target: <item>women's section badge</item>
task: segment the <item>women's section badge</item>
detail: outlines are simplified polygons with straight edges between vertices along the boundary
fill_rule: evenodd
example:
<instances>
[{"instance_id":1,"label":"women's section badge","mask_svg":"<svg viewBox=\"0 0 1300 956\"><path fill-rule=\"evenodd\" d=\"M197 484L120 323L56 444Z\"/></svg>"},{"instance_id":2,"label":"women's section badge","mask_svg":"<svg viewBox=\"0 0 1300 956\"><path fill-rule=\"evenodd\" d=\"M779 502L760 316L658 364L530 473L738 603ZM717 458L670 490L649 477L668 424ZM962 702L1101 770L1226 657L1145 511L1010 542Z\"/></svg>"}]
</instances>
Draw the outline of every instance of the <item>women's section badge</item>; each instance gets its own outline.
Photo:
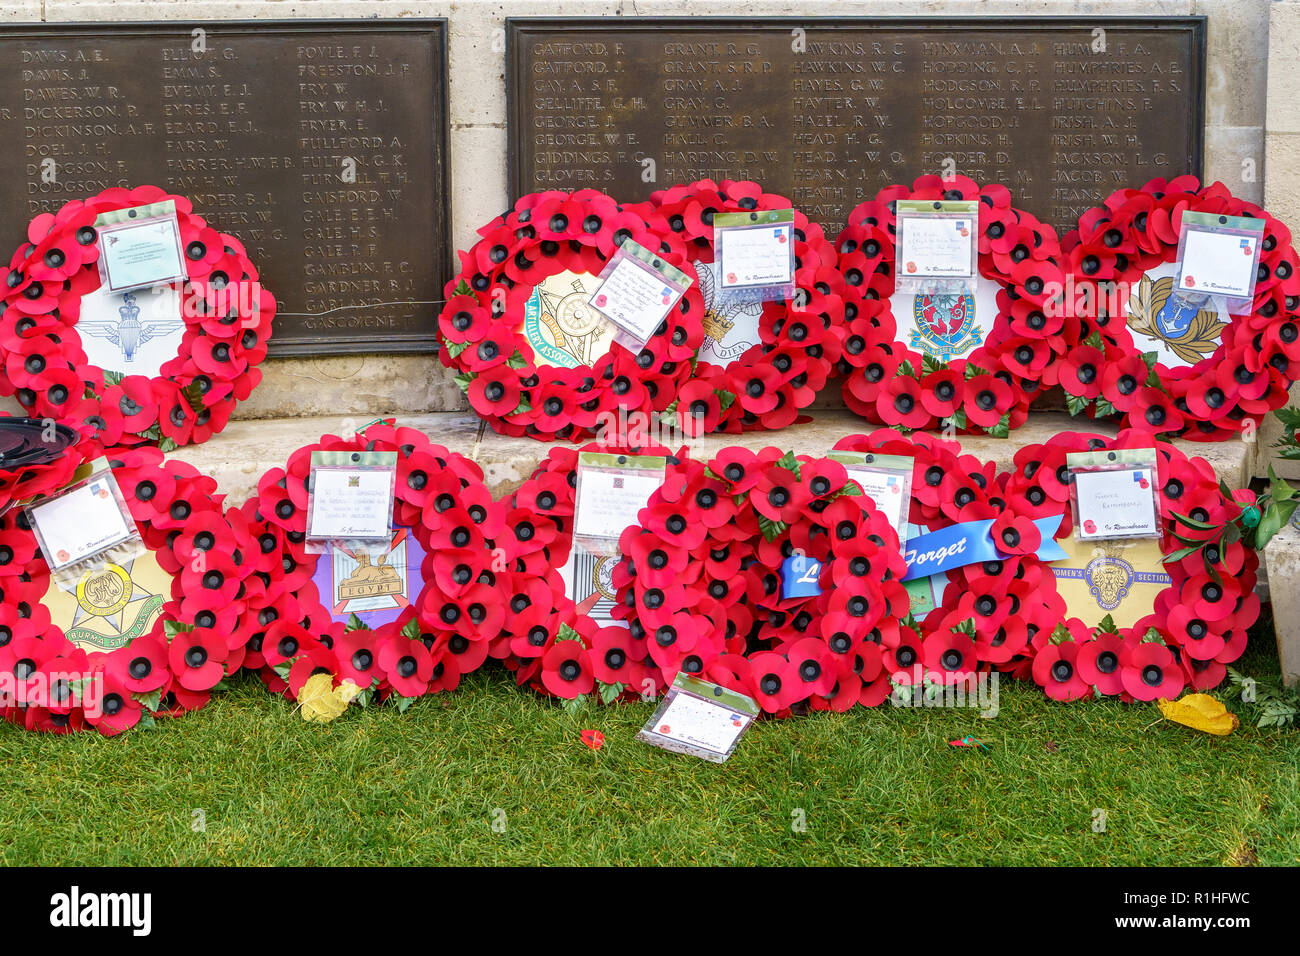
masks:
<instances>
[{"instance_id":1,"label":"women's section badge","mask_svg":"<svg viewBox=\"0 0 1300 956\"><path fill-rule=\"evenodd\" d=\"M1108 613L1118 627L1131 627L1142 617L1153 613L1156 598L1172 581L1163 564L1163 556L1157 540L1108 541L1099 545L1079 544L1072 535L1057 541L1069 557L1050 565L1057 582L1058 591L1066 601L1068 616L1077 617L1091 627L1096 626Z\"/></svg>"},{"instance_id":2,"label":"women's section badge","mask_svg":"<svg viewBox=\"0 0 1300 956\"><path fill-rule=\"evenodd\" d=\"M108 652L128 645L137 638L150 632L171 592L172 579L158 564L152 553L145 552L132 560L118 564L110 562L84 573L71 591L65 591L52 579L42 601L50 610L52 622L63 629L69 641L87 652Z\"/></svg>"},{"instance_id":3,"label":"women's section badge","mask_svg":"<svg viewBox=\"0 0 1300 956\"><path fill-rule=\"evenodd\" d=\"M942 362L961 356L981 345L986 332L976 320L976 298L970 293L927 293L915 295L912 302L913 326L910 339L910 347Z\"/></svg>"},{"instance_id":4,"label":"women's section badge","mask_svg":"<svg viewBox=\"0 0 1300 956\"><path fill-rule=\"evenodd\" d=\"M1223 329L1230 323L1223 321L1219 303L1209 296L1201 304L1192 304L1173 294L1175 281L1174 274L1162 274L1177 269L1176 264L1167 264L1148 271L1131 291L1126 310L1127 325L1135 337L1144 337L1159 352L1160 360L1172 367L1192 366L1214 354L1219 347Z\"/></svg>"},{"instance_id":5,"label":"women's section badge","mask_svg":"<svg viewBox=\"0 0 1300 956\"><path fill-rule=\"evenodd\" d=\"M594 276L566 271L552 276L536 286L525 304L523 332L534 352L536 364L567 368L591 365L610 349L616 329L602 314L588 302L599 281Z\"/></svg>"}]
</instances>

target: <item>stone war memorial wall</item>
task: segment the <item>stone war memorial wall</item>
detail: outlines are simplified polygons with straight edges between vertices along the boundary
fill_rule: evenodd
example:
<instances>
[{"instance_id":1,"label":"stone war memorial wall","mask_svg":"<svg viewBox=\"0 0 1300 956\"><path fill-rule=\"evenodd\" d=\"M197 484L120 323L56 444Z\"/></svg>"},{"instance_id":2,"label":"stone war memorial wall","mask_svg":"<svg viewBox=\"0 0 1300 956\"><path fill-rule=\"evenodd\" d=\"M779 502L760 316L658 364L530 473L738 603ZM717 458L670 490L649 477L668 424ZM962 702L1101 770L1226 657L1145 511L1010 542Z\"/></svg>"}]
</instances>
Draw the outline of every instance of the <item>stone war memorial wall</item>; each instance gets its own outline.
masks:
<instances>
[{"instance_id":1,"label":"stone war memorial wall","mask_svg":"<svg viewBox=\"0 0 1300 956\"><path fill-rule=\"evenodd\" d=\"M701 179L752 179L781 194L833 234L843 227L848 210L889 184L909 182L922 173L961 175L1010 188L1017 204L1066 233L1083 212L1116 190L1158 177L1202 172L1205 23L1200 18L934 19L696 19L667 21L511 20L508 79L512 194L550 188L597 188L638 201L664 185Z\"/></svg>"},{"instance_id":2,"label":"stone war memorial wall","mask_svg":"<svg viewBox=\"0 0 1300 956\"><path fill-rule=\"evenodd\" d=\"M0 83L14 94L0 109L0 167L22 171L21 187L0 194L0 233L17 238L32 217L113 186L149 183L188 197L214 228L241 237L279 303L270 354L277 356L432 349L432 324L449 255L447 244L445 22L420 20L366 21L7 26L0 28Z\"/></svg>"}]
</instances>

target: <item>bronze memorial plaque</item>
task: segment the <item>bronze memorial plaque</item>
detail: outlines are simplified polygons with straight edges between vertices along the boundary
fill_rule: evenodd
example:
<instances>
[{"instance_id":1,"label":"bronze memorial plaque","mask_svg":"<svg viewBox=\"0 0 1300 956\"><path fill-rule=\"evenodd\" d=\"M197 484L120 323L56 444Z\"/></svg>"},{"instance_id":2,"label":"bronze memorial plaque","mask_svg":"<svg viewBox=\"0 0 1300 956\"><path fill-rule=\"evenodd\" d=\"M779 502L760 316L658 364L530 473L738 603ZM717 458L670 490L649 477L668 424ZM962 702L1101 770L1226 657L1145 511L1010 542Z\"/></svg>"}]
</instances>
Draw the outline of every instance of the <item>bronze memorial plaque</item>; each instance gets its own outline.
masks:
<instances>
[{"instance_id":1,"label":"bronze memorial plaque","mask_svg":"<svg viewBox=\"0 0 1300 956\"><path fill-rule=\"evenodd\" d=\"M112 186L153 184L187 197L212 226L240 238L279 305L269 352L278 355L432 350L437 306L448 270L446 161L445 20L331 21L0 26L0 152L6 187L0 194L0 241L6 257L21 243L31 217Z\"/></svg>"},{"instance_id":2,"label":"bronze memorial plaque","mask_svg":"<svg viewBox=\"0 0 1300 956\"><path fill-rule=\"evenodd\" d=\"M628 201L645 199L653 190L702 178L754 179L792 202L834 237L854 205L888 185L948 171L1010 188L1017 204L1062 230L1072 228L1079 214L1118 188L1139 186L1152 178L1202 171L1205 18L980 18L680 19L513 19L508 22L511 187L515 196L540 189L596 187Z\"/></svg>"}]
</instances>

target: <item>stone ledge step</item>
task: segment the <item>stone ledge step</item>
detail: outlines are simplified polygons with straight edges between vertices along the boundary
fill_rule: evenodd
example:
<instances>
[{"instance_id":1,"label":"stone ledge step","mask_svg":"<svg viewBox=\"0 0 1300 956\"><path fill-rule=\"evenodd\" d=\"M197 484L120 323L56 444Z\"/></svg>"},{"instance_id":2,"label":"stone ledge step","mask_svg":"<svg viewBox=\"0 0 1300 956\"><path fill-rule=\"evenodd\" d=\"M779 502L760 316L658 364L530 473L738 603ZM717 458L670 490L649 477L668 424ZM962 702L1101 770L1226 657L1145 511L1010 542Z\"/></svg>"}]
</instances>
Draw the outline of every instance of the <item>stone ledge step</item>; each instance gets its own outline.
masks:
<instances>
[{"instance_id":1,"label":"stone ledge step","mask_svg":"<svg viewBox=\"0 0 1300 956\"><path fill-rule=\"evenodd\" d=\"M322 435L349 433L377 416L362 417L335 416L231 421L225 430L206 443L177 450L173 455L215 478L230 505L240 505L255 493L260 474L283 464L295 449L318 440ZM420 429L434 441L477 462L483 470L488 487L497 497L517 489L551 448L551 443L497 435L471 412L437 412L397 417L399 424ZM816 410L812 421L777 431L705 436L690 443L693 456L706 458L733 444L756 449L771 445L800 454L822 456L846 435L872 432L877 427L844 410ZM1000 472L1009 468L1017 451L1027 445L1045 442L1059 432L1073 430L1115 435L1114 425L1093 423L1051 412L1034 414L1026 424L1005 439L960 435L962 450L994 464ZM1188 455L1204 458L1231 487L1243 487L1250 479L1254 447L1236 438L1222 443L1174 442Z\"/></svg>"}]
</instances>

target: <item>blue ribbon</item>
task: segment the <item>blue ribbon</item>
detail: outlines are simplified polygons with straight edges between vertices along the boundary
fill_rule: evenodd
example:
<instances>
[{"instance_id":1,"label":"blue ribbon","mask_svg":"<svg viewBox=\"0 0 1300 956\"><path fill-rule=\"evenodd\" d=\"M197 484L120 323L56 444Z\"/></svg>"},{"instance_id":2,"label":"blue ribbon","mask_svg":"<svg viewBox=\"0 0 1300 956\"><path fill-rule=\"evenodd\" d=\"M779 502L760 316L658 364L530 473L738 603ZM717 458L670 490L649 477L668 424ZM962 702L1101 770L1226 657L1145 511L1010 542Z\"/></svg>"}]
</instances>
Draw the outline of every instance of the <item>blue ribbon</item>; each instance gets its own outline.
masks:
<instances>
[{"instance_id":1,"label":"blue ribbon","mask_svg":"<svg viewBox=\"0 0 1300 956\"><path fill-rule=\"evenodd\" d=\"M908 570L903 580L907 581L930 576L975 563L1002 560L1012 556L999 550L990 533L994 520L981 520L962 523L908 539L905 554ZM1069 555L1055 542L1055 535L1063 519L1063 514L1035 520L1042 542L1035 556L1046 562L1064 559Z\"/></svg>"}]
</instances>

